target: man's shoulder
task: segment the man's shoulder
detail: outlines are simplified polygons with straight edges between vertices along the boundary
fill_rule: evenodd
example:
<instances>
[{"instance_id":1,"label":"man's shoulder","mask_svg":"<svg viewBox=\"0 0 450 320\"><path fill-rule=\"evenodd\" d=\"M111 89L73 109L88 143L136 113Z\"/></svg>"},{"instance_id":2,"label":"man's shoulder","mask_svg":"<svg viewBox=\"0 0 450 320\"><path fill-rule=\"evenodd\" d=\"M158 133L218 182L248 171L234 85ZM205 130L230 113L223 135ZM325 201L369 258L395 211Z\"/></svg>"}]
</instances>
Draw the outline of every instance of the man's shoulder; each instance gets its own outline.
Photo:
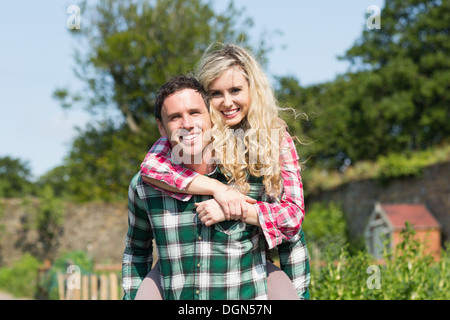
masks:
<instances>
[{"instance_id":1,"label":"man's shoulder","mask_svg":"<svg viewBox=\"0 0 450 320\"><path fill-rule=\"evenodd\" d=\"M151 196L161 196L161 191L160 191L156 189L151 185L144 182L139 171L133 177L131 180L130 185L130 190L132 190L139 195L140 198L145 198Z\"/></svg>"},{"instance_id":2,"label":"man's shoulder","mask_svg":"<svg viewBox=\"0 0 450 320\"><path fill-rule=\"evenodd\" d=\"M139 178L142 180L140 173L141 172L137 172L133 177L131 180L130 185L130 187L135 188L138 182Z\"/></svg>"}]
</instances>

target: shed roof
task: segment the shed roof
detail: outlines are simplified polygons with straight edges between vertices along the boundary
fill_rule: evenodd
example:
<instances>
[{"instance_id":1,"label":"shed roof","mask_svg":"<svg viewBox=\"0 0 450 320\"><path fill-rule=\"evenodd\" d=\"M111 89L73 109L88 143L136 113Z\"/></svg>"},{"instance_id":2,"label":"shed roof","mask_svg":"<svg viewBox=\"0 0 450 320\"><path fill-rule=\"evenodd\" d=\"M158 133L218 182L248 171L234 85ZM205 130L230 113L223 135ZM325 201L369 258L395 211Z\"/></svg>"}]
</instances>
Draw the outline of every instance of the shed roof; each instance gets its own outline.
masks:
<instances>
[{"instance_id":1,"label":"shed roof","mask_svg":"<svg viewBox=\"0 0 450 320\"><path fill-rule=\"evenodd\" d=\"M386 216L389 220L395 230L402 229L405 227L405 222L408 221L412 225L414 229L440 228L439 222L437 221L426 207L425 205L421 204L380 204L381 208L384 212Z\"/></svg>"}]
</instances>

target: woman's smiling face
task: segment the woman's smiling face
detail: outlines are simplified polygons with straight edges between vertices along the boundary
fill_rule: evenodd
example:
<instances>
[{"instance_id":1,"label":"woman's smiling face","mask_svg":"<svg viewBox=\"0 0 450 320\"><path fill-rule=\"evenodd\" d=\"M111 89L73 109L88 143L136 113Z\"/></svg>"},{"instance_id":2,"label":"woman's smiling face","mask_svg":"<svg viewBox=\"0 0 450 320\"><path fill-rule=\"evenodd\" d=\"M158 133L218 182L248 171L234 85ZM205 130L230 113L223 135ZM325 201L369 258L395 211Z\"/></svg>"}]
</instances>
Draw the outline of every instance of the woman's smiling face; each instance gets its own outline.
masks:
<instances>
[{"instance_id":1,"label":"woman's smiling face","mask_svg":"<svg viewBox=\"0 0 450 320\"><path fill-rule=\"evenodd\" d=\"M231 127L238 125L246 116L249 110L251 101L249 91L249 87L247 79L244 72L241 67L235 66L237 67L232 67L223 73L211 83L208 89L210 94L212 107L213 107L220 112L222 120L225 124Z\"/></svg>"}]
</instances>

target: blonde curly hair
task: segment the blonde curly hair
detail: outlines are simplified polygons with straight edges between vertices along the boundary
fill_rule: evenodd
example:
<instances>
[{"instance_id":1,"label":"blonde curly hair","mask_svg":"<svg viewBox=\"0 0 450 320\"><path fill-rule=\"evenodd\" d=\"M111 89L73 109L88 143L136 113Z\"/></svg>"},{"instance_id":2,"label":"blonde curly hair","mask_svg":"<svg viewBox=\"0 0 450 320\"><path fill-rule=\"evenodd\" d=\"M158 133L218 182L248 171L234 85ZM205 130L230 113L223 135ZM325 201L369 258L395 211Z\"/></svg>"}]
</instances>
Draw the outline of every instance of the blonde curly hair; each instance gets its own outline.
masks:
<instances>
[{"instance_id":1,"label":"blonde curly hair","mask_svg":"<svg viewBox=\"0 0 450 320\"><path fill-rule=\"evenodd\" d=\"M212 123L213 151L214 159L218 164L223 173L229 178L229 182L245 194L249 192L248 174L255 177L262 177L266 193L270 196L279 196L282 188L282 180L279 160L281 142L287 129L287 125L279 116L280 110L270 83L262 68L253 55L247 50L237 45L231 44L217 44L209 47L198 64L196 70L196 76L207 91L213 81L230 68L238 68L248 81L251 104L247 116L235 127L231 128L222 121L219 113L214 107L210 108Z\"/></svg>"}]
</instances>

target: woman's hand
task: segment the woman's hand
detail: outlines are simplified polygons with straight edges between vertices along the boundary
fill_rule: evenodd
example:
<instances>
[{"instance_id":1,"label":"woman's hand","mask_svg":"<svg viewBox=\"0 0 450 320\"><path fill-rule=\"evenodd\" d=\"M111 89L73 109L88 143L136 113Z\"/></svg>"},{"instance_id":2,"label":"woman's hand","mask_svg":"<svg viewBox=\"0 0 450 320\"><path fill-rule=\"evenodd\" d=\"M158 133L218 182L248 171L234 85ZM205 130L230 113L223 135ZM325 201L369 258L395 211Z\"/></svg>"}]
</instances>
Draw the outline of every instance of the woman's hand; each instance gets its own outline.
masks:
<instances>
[{"instance_id":1,"label":"woman's hand","mask_svg":"<svg viewBox=\"0 0 450 320\"><path fill-rule=\"evenodd\" d=\"M251 198L232 188L228 186L224 185L226 189L222 188L217 189L217 191L213 193L213 197L221 207L226 220L240 220L244 221L247 217L248 213L248 208L247 203L253 204L256 203L256 200Z\"/></svg>"}]
</instances>

